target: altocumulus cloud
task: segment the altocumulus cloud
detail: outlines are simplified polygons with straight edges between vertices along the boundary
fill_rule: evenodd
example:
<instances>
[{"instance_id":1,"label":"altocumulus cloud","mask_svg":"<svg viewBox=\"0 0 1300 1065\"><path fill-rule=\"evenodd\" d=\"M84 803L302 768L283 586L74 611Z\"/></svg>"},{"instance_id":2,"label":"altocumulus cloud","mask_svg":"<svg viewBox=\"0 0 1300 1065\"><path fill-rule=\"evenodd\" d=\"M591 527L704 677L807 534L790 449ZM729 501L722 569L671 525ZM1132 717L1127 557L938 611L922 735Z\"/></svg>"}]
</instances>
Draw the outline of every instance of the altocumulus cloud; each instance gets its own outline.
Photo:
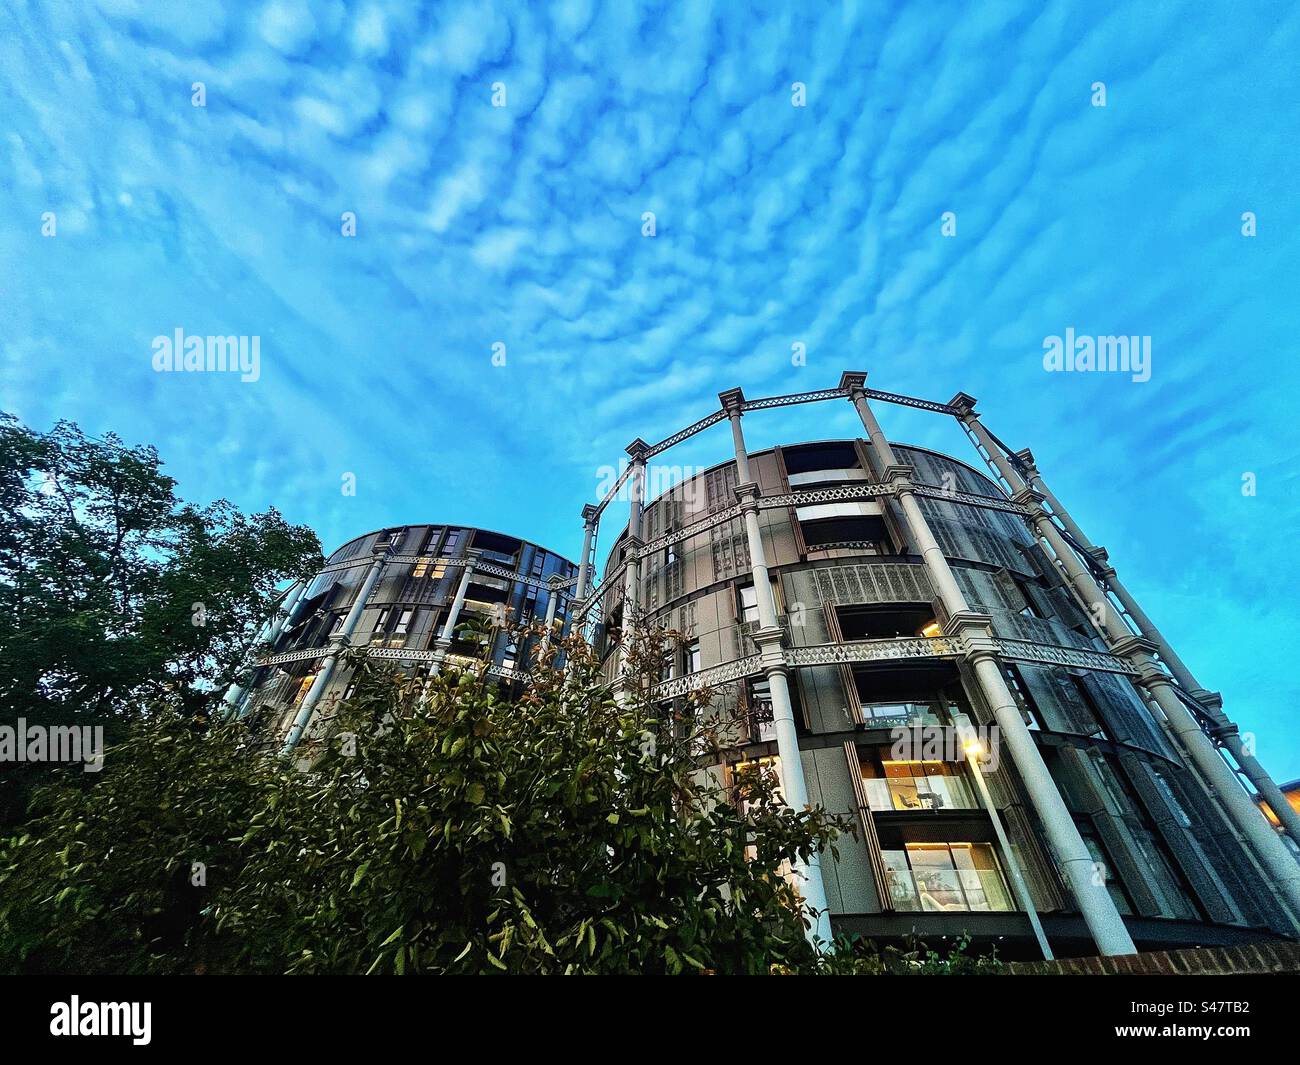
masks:
<instances>
[{"instance_id":1,"label":"altocumulus cloud","mask_svg":"<svg viewBox=\"0 0 1300 1065\"><path fill-rule=\"evenodd\" d=\"M1209 684L1221 686L1243 725L1280 736L1299 693L1282 655L1241 671L1238 639L1281 611L1269 566L1291 572L1283 547L1297 522L1297 428L1278 397L1295 393L1296 263L1300 217L1286 178L1300 169L1300 143L1279 103L1297 97L1300 14L1278 6L1215 15L1196 5L1151 3L1112 13L1091 4L869 5L794 11L786 5L413 5L408 2L102 3L8 3L0 15L0 405L42 425L61 415L158 444L187 495L278 505L334 543L375 525L434 517L521 530L576 552L576 510L631 437L659 438L709 409L713 392L741 383L752 396L826 386L846 367L867 368L884 387L945 400L959 388L975 394L998 435L1028 446L1095 539L1114 544L1129 581ZM178 327L197 335L260 335L263 376L249 385L149 370L149 339ZM1044 374L1041 341L1065 331L1152 336L1152 381L1135 387L1120 375ZM753 418L753 442L854 431L846 410L795 409L780 426ZM890 409L886 426L902 440L960 449L951 427ZM704 437L673 461L713 463L726 443ZM1261 751L1280 775L1300 776L1300 751ZM1241 472L1258 473L1259 496L1240 496ZM357 498L339 496L341 472L357 473ZM1089 106L1093 82L1107 82L1107 107ZM40 237L45 211L57 213L58 237ZM1259 236L1242 238L1239 219L1258 214ZM355 212L357 237L340 236L342 213ZM941 237L939 218L955 213L957 236ZM206 108L191 106L192 83L206 86ZM495 343L505 344L507 366L489 365ZM793 83L805 86L806 107L792 107Z\"/></svg>"}]
</instances>

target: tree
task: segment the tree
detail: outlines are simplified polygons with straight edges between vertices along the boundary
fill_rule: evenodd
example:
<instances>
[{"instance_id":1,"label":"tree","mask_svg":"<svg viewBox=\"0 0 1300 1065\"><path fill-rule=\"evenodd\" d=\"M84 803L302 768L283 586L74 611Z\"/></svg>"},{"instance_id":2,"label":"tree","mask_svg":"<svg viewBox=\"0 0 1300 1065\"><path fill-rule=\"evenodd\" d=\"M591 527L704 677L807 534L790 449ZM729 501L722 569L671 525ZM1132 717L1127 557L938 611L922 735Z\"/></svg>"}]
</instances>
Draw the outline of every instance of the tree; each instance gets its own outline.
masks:
<instances>
[{"instance_id":1,"label":"tree","mask_svg":"<svg viewBox=\"0 0 1300 1065\"><path fill-rule=\"evenodd\" d=\"M209 713L248 656L260 624L271 610L278 584L314 573L321 563L319 541L308 528L289 525L275 509L246 517L224 500L202 507L181 503L153 447L127 447L114 435L90 440L72 423L60 422L48 433L36 432L0 414L0 723L103 725L112 737L144 707L168 707L192 716ZM0 824L20 816L34 769L7 773L0 787Z\"/></svg>"},{"instance_id":2,"label":"tree","mask_svg":"<svg viewBox=\"0 0 1300 1065\"><path fill-rule=\"evenodd\" d=\"M785 871L849 826L817 809L794 811L782 804L773 774L754 769L725 786L700 767L717 758L693 708L676 718L646 698L646 684L633 682L620 700L602 682L590 650L578 639L546 644L536 626L518 635L532 649L531 680L519 697L507 698L480 665L423 679L353 653L360 683L337 713L338 729L306 775L261 748L248 723L195 722L178 713L146 715L110 755L92 790L54 786L39 797L39 817L0 845L0 966L17 971L128 972L654 973L807 971L817 963L804 935L808 922ZM633 657L634 668L662 661L662 635L655 635ZM554 668L561 646L569 668Z\"/></svg>"}]
</instances>

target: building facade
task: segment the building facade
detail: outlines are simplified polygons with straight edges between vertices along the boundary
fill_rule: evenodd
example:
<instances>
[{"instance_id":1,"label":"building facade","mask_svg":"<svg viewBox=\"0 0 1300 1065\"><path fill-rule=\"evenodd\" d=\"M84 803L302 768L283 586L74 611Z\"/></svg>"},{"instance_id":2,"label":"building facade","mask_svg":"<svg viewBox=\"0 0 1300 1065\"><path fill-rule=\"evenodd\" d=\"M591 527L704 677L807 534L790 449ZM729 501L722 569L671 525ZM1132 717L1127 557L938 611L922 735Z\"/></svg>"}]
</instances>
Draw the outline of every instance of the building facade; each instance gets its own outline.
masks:
<instances>
[{"instance_id":1,"label":"building facade","mask_svg":"<svg viewBox=\"0 0 1300 1065\"><path fill-rule=\"evenodd\" d=\"M404 526L362 536L337 550L314 580L292 591L266 636L272 648L248 688L227 693L233 714L256 715L287 751L310 757L352 681L340 651L358 645L413 672L485 655L503 683L526 683L505 623L545 618L555 632L579 630L590 640L617 695L628 696L627 648L637 634L663 628L682 634L648 689L649 698L683 712L693 691L713 693L704 715L725 725L723 757L700 766L726 788L746 763L771 766L791 807L814 803L855 822L857 835L790 872L817 917L811 933L823 941L844 932L896 943L968 936L1010 958L1131 952L1300 936L1300 819L1224 713L1220 697L1203 688L1043 479L1029 451L1011 451L986 428L968 395L941 403L868 389L864 373L849 372L834 389L749 400L737 389L720 394L720 408L655 445L632 441L628 466L604 498L585 507L579 565L516 537L456 526ZM848 402L862 424L861 436L747 451L743 418L813 402ZM896 403L958 420L987 473L958 458L887 440L874 410ZM718 464L646 500L657 456L714 425L731 433ZM631 499L630 513L595 584L597 534L614 499ZM475 618L483 634L466 641L456 627Z\"/></svg>"},{"instance_id":2,"label":"building facade","mask_svg":"<svg viewBox=\"0 0 1300 1065\"><path fill-rule=\"evenodd\" d=\"M1118 580L1104 551L1089 544L1042 482L1028 452L1011 455L979 422L970 396L935 404L867 390L863 374L846 374L838 389L750 402L737 390L721 394L721 410L653 447L637 439L628 449L632 517L611 550L604 579L579 610L614 686L622 680L621 642L640 626L682 633L650 695L668 705L703 686L715 692L707 713L728 723L729 751L713 772L725 787L741 764L760 762L776 767L791 806L811 802L855 820L859 835L799 874L805 898L827 910L819 934L860 933L882 942L969 934L1013 958L1038 956L1030 912L1058 954L1112 953L1296 935L1300 901L1300 868L1239 777L1262 789L1266 774L1241 748L1216 696L1200 688ZM746 452L741 417L751 411L824 400L849 400L861 414L864 436ZM886 441L871 406L875 398L922 407L960 419L990 470L988 476L957 458ZM688 435L730 421L733 447L728 459L646 502L638 488L656 456ZM964 722L987 741L979 769L950 740ZM589 540L599 507L584 512Z\"/></svg>"},{"instance_id":3,"label":"building facade","mask_svg":"<svg viewBox=\"0 0 1300 1065\"><path fill-rule=\"evenodd\" d=\"M533 621L546 622L558 634L567 632L577 568L567 559L534 543L497 532L457 525L409 525L379 530L354 539L333 552L315 578L288 590L277 617L262 636L269 650L246 689L232 688L225 698L233 714L256 719L268 737L308 759L331 729L334 706L350 692L354 673L344 665L341 653L346 647L364 647L368 655L392 661L409 674L426 674L446 662L489 661L489 673L508 683L523 682L515 666L530 649L517 644L509 629Z\"/></svg>"}]
</instances>

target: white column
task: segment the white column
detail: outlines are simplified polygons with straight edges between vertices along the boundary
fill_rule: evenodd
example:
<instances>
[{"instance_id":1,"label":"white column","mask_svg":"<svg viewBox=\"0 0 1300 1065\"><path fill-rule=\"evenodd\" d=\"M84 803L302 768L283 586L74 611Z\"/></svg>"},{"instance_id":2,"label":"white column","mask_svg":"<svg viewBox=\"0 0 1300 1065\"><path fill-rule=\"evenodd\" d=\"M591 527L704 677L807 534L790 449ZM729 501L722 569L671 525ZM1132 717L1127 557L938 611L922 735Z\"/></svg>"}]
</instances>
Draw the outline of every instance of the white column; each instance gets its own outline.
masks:
<instances>
[{"instance_id":1,"label":"white column","mask_svg":"<svg viewBox=\"0 0 1300 1065\"><path fill-rule=\"evenodd\" d=\"M1151 653L1152 645L1133 634L1108 598L1093 579L1052 520L970 408L960 416L991 456L1000 473L1015 490L1015 500L1030 509L1030 523L1050 548L1100 628L1110 649L1134 663L1140 683L1163 712L1165 726L1182 744L1274 882L1272 886L1285 901L1300 929L1300 865L1288 850L1176 692L1168 675L1161 670Z\"/></svg>"},{"instance_id":2,"label":"white column","mask_svg":"<svg viewBox=\"0 0 1300 1065\"><path fill-rule=\"evenodd\" d=\"M296 583L287 590L281 602L275 605L273 616L263 624L253 644L253 649L265 644L273 644L278 638L306 588L313 582L309 578ZM243 717L250 692L237 682L233 681L222 699L226 706L223 716L227 720L236 717Z\"/></svg>"},{"instance_id":3,"label":"white column","mask_svg":"<svg viewBox=\"0 0 1300 1065\"><path fill-rule=\"evenodd\" d=\"M374 552L373 560L339 631L330 638L331 650L322 662L315 679L300 708L282 749L284 755L291 754L301 740L317 705L333 677L341 652L350 642L353 633L368 600L384 568L391 547L387 545Z\"/></svg>"},{"instance_id":4,"label":"white column","mask_svg":"<svg viewBox=\"0 0 1300 1065\"><path fill-rule=\"evenodd\" d=\"M1269 773L1243 743L1236 725L1221 713L1219 696L1203 687L1119 578L1104 549L1094 546L1043 480L1031 453L1026 448L1015 454L1028 476L1028 486L1040 494L1075 542L1105 568L1106 582L1134 621L1144 639L1154 645L1160 658L1186 692L1204 705L1218 724L1213 736L1228 750L1261 796L1274 811L1283 829L1296 843L1300 845L1300 814L1288 802ZM972 411L971 428L983 442L987 434ZM998 450L985 445L996 458Z\"/></svg>"},{"instance_id":5,"label":"white column","mask_svg":"<svg viewBox=\"0 0 1300 1065\"><path fill-rule=\"evenodd\" d=\"M961 642L973 672L1037 814L1067 885L1100 952L1111 955L1136 953L1135 946L1103 882L1093 874L1093 860L1006 683L991 634L989 618L972 612L915 498L907 467L899 466L864 394L866 374L845 372L841 381L859 414L885 477L893 484L914 547L918 550L948 619L944 630Z\"/></svg>"},{"instance_id":6,"label":"white column","mask_svg":"<svg viewBox=\"0 0 1300 1065\"><path fill-rule=\"evenodd\" d=\"M629 660L632 653L637 621L640 613L640 568L639 553L644 545L641 538L645 483L646 451L648 446L639 438L627 446L627 451L632 460L631 471L627 483L630 500L628 530L623 544L627 564L624 575L622 611L622 627L618 657L617 691L622 695L630 667Z\"/></svg>"},{"instance_id":7,"label":"white column","mask_svg":"<svg viewBox=\"0 0 1300 1065\"><path fill-rule=\"evenodd\" d=\"M741 423L743 394L739 388L719 395L731 424L739 482L734 490L742 509L760 624L753 637L759 649L772 700L773 723L781 769L782 794L786 803L795 811L803 811L809 804L782 643L783 633L777 622L776 608L758 518L759 487L750 478L750 468ZM815 946L828 947L833 937L829 915L829 907L820 865L820 854L814 853L807 862L794 862L794 872L800 881L799 890L804 902L815 915L808 935Z\"/></svg>"},{"instance_id":8,"label":"white column","mask_svg":"<svg viewBox=\"0 0 1300 1065\"><path fill-rule=\"evenodd\" d=\"M589 591L591 546L599 521L599 510L592 503L583 506L584 535L578 575L574 595L575 604L585 601Z\"/></svg>"},{"instance_id":9,"label":"white column","mask_svg":"<svg viewBox=\"0 0 1300 1065\"><path fill-rule=\"evenodd\" d=\"M541 645L543 649L549 648L552 642L562 579L559 575L553 575L548 582L548 600L544 623L545 633Z\"/></svg>"},{"instance_id":10,"label":"white column","mask_svg":"<svg viewBox=\"0 0 1300 1065\"><path fill-rule=\"evenodd\" d=\"M469 553L462 561L462 572L452 604L440 634L434 642L435 654L430 666L429 675L434 676L440 671L452 642L467 595L468 587L472 577L474 564L478 556L474 553Z\"/></svg>"}]
</instances>

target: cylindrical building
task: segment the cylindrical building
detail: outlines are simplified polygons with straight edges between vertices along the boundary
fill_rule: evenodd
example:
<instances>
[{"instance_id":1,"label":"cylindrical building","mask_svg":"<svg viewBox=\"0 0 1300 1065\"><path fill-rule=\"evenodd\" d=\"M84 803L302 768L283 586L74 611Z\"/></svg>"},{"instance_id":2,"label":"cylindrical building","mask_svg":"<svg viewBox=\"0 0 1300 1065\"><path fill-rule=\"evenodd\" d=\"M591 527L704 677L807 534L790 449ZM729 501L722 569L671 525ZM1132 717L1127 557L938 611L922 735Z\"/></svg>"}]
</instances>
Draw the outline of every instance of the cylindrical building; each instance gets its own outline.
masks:
<instances>
[{"instance_id":1,"label":"cylindrical building","mask_svg":"<svg viewBox=\"0 0 1300 1065\"><path fill-rule=\"evenodd\" d=\"M870 395L972 420L973 401L933 404L866 390L865 375L846 374L839 389L750 402L737 390L721 394L722 410L653 447L634 441L627 478L633 517L611 549L604 579L579 612L616 686L624 663L619 643L630 630L661 627L685 634L651 696L669 705L694 688L714 689L713 713L737 722L725 763L711 768L725 784L739 764L768 759L779 768L785 792L852 818L860 831L805 875L805 899L825 898L830 931L862 934L882 943L972 935L979 950L995 944L1004 957L1038 957L1038 949L1008 866L1018 866L1054 951L1064 955L1231 943L1296 932L1295 915L1273 851L1188 750L1193 738L1178 732L1152 695L1163 686L1184 696L1206 726L1231 727L1159 669L1143 632L1109 632L1033 531L1037 499L1012 497L1001 484L954 457L885 440L866 401ZM799 443L748 454L740 421L745 411L827 399L850 400L863 418L864 438ZM643 490L657 454L688 436L729 419L735 456L645 501ZM985 741L985 783L1011 844L1006 854L953 735L959 715L969 715Z\"/></svg>"},{"instance_id":2,"label":"cylindrical building","mask_svg":"<svg viewBox=\"0 0 1300 1065\"><path fill-rule=\"evenodd\" d=\"M526 540L491 531L456 525L409 525L380 530L356 538L332 553L319 573L308 584L289 590L279 619L266 635L271 649L244 692L237 689L227 699L241 716L257 715L269 738L307 756L329 731L334 705L350 691L352 676L339 657L344 647L365 647L369 656L391 660L412 672L428 672L448 660L488 659L490 673L508 682L520 679L514 668L528 650L514 643L508 627L551 618L557 633L567 632L576 567L565 558Z\"/></svg>"}]
</instances>

